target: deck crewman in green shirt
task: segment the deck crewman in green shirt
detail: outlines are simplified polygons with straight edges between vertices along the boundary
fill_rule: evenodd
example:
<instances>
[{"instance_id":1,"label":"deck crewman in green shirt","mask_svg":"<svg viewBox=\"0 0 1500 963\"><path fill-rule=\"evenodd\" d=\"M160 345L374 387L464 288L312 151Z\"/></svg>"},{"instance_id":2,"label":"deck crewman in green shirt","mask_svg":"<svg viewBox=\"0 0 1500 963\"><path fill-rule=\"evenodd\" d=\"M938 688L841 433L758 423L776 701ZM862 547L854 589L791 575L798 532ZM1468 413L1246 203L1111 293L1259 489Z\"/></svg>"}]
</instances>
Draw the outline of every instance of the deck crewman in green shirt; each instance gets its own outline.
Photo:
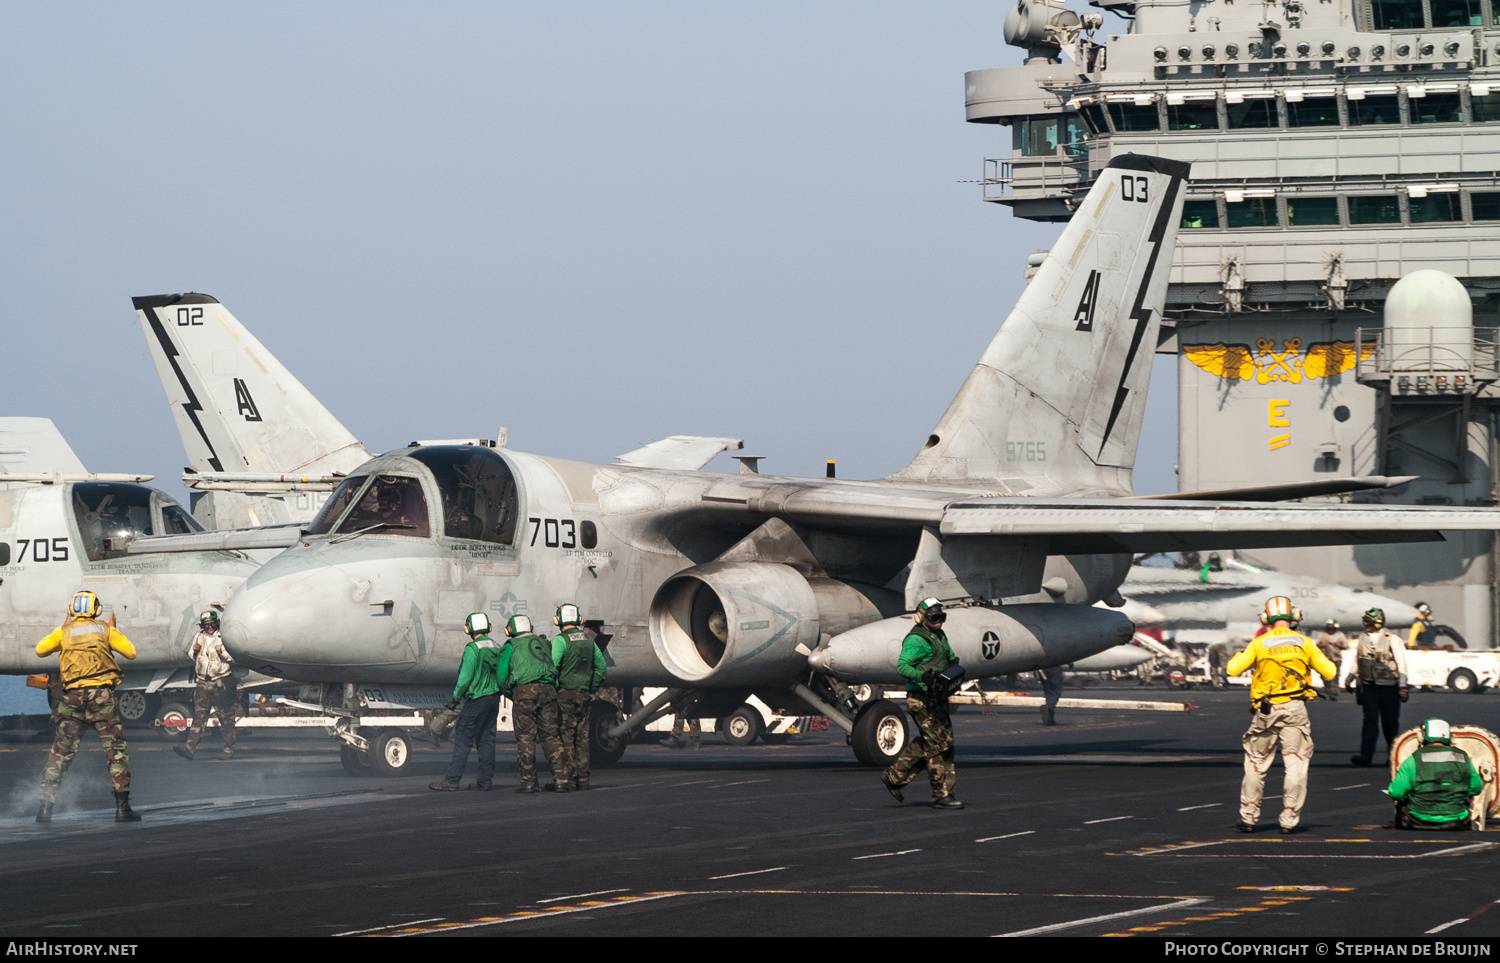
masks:
<instances>
[{"instance_id":1,"label":"deck crewman in green shirt","mask_svg":"<svg viewBox=\"0 0 1500 963\"><path fill-rule=\"evenodd\" d=\"M491 790L495 765L497 721L501 688L499 665L503 649L489 637L490 621L484 612L475 612L466 617L465 628L471 639L463 651L459 673L448 708L462 707L455 727L453 748L448 769L443 780L429 784L430 789L441 791L457 791L460 787L470 748L475 748L478 756L476 780L467 788L482 791Z\"/></svg>"},{"instance_id":2,"label":"deck crewman in green shirt","mask_svg":"<svg viewBox=\"0 0 1500 963\"><path fill-rule=\"evenodd\" d=\"M550 643L534 633L530 617L516 614L508 620L505 631L510 640L502 653L502 662L509 661L506 685L513 701L513 716L520 782L517 792L532 793L539 791L536 769L536 748L539 740L554 781L546 787L550 791L571 792L572 784L567 774L558 728L557 672Z\"/></svg>"},{"instance_id":3,"label":"deck crewman in green shirt","mask_svg":"<svg viewBox=\"0 0 1500 963\"><path fill-rule=\"evenodd\" d=\"M1451 726L1443 719L1426 719L1422 726L1422 745L1401 763L1388 789L1390 797L1397 801L1397 828L1438 829L1470 829L1470 799L1483 791L1483 781L1466 752L1452 744Z\"/></svg>"},{"instance_id":4,"label":"deck crewman in green shirt","mask_svg":"<svg viewBox=\"0 0 1500 963\"><path fill-rule=\"evenodd\" d=\"M907 709L918 729L918 736L909 742L895 761L882 775L886 787L899 802L904 800L901 789L912 781L923 768L928 769L934 809L959 810L964 806L955 796L954 737L948 702L937 675L957 661L942 628L946 615L938 598L927 598L919 604L914 617L914 627L904 639L897 666L898 673L907 680Z\"/></svg>"},{"instance_id":5,"label":"deck crewman in green shirt","mask_svg":"<svg viewBox=\"0 0 1500 963\"><path fill-rule=\"evenodd\" d=\"M575 603L558 605L554 619L560 632L551 640L551 656L557 668L557 693L559 716L559 734L567 780L574 791L589 790L590 700L603 684L607 671L607 664L598 646L582 626L581 611Z\"/></svg>"}]
</instances>

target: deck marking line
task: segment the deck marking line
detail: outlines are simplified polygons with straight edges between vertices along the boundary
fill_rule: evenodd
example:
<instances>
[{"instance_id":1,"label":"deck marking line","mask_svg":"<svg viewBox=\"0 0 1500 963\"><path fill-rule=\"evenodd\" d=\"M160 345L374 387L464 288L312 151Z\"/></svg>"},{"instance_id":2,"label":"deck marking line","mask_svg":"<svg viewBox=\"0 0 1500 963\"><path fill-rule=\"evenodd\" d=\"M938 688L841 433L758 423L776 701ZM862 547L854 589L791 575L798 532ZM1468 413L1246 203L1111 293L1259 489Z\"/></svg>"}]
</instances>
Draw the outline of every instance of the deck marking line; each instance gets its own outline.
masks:
<instances>
[{"instance_id":1,"label":"deck marking line","mask_svg":"<svg viewBox=\"0 0 1500 963\"><path fill-rule=\"evenodd\" d=\"M332 934L332 936L349 936L372 932L381 932L390 930L391 926L382 926L348 931ZM405 926L412 926L427 923L439 922L445 918L439 917L420 920L409 921Z\"/></svg>"},{"instance_id":2,"label":"deck marking line","mask_svg":"<svg viewBox=\"0 0 1500 963\"><path fill-rule=\"evenodd\" d=\"M1001 840L1026 835L1033 834L1037 831L1024 831L1003 835L976 839L975 842L980 843L991 841Z\"/></svg>"},{"instance_id":3,"label":"deck marking line","mask_svg":"<svg viewBox=\"0 0 1500 963\"><path fill-rule=\"evenodd\" d=\"M997 937L1015 937L1035 935L1096 923L1151 913L1177 909L1209 902L1209 898L1182 899L1176 902L1087 918L995 935Z\"/></svg>"},{"instance_id":4,"label":"deck marking line","mask_svg":"<svg viewBox=\"0 0 1500 963\"><path fill-rule=\"evenodd\" d=\"M618 888L614 889L562 896L536 901L538 905L572 899L581 899L589 897L621 892L626 892L628 888Z\"/></svg>"},{"instance_id":5,"label":"deck marking line","mask_svg":"<svg viewBox=\"0 0 1500 963\"><path fill-rule=\"evenodd\" d=\"M1114 821L1132 819L1134 816L1126 815L1122 816L1112 817L1087 821L1082 824L1089 825Z\"/></svg>"},{"instance_id":6,"label":"deck marking line","mask_svg":"<svg viewBox=\"0 0 1500 963\"><path fill-rule=\"evenodd\" d=\"M400 937L482 927L570 914L597 909L658 900L685 894L682 890L639 894L578 904L552 907L544 910L527 910L501 916L483 917L467 921L454 921L433 926L383 930L369 935Z\"/></svg>"},{"instance_id":7,"label":"deck marking line","mask_svg":"<svg viewBox=\"0 0 1500 963\"><path fill-rule=\"evenodd\" d=\"M730 787L770 782L770 779L759 779L755 780L735 782L724 784L717 788L726 788Z\"/></svg>"},{"instance_id":8,"label":"deck marking line","mask_svg":"<svg viewBox=\"0 0 1500 963\"><path fill-rule=\"evenodd\" d=\"M1456 925L1472 920L1486 911L1491 907L1500 903L1500 899L1482 905L1477 909L1466 916L1451 921L1440 925L1432 929L1425 931L1423 935L1433 935Z\"/></svg>"},{"instance_id":9,"label":"deck marking line","mask_svg":"<svg viewBox=\"0 0 1500 963\"><path fill-rule=\"evenodd\" d=\"M1365 783L1360 784L1355 784L1347 786L1334 788L1330 791L1343 791L1348 789L1368 787L1371 784Z\"/></svg>"},{"instance_id":10,"label":"deck marking line","mask_svg":"<svg viewBox=\"0 0 1500 963\"><path fill-rule=\"evenodd\" d=\"M1179 808L1177 811L1182 812L1206 808L1216 807L1221 805L1221 803L1210 803L1208 804L1204 804Z\"/></svg>"},{"instance_id":11,"label":"deck marking line","mask_svg":"<svg viewBox=\"0 0 1500 963\"><path fill-rule=\"evenodd\" d=\"M757 875L785 870L788 866L780 866L772 868L728 874L718 876L710 877L709 880L717 880L748 876Z\"/></svg>"},{"instance_id":12,"label":"deck marking line","mask_svg":"<svg viewBox=\"0 0 1500 963\"><path fill-rule=\"evenodd\" d=\"M894 852L882 853L853 857L850 859L857 860L861 860L893 856L904 855L921 851L921 849L911 849Z\"/></svg>"}]
</instances>

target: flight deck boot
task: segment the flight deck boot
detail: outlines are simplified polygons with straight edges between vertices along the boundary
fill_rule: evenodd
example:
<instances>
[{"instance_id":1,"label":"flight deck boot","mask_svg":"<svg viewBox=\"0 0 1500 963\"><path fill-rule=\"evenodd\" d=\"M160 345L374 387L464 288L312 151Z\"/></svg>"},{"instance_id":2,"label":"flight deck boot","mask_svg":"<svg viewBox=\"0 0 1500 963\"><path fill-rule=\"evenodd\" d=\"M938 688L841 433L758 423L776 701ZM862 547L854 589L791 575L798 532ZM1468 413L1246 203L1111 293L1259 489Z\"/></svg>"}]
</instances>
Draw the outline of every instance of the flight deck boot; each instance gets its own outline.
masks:
<instances>
[{"instance_id":1,"label":"flight deck boot","mask_svg":"<svg viewBox=\"0 0 1500 963\"><path fill-rule=\"evenodd\" d=\"M50 823L52 820L52 815L54 803L50 801L43 800L40 803L36 818L36 822L41 823Z\"/></svg>"},{"instance_id":2,"label":"flight deck boot","mask_svg":"<svg viewBox=\"0 0 1500 963\"><path fill-rule=\"evenodd\" d=\"M135 822L141 820L141 815L130 808L129 800L129 790L113 792L117 807L115 818L115 822Z\"/></svg>"}]
</instances>

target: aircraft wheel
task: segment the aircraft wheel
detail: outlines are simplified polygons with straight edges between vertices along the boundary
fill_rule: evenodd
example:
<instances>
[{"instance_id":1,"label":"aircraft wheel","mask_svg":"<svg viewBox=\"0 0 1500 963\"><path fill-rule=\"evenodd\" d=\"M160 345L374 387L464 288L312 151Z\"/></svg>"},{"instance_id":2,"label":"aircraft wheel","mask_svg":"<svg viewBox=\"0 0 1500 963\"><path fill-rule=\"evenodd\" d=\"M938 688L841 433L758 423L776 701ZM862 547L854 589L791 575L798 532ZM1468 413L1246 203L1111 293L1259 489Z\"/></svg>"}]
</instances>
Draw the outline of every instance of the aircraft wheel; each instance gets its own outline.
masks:
<instances>
[{"instance_id":1,"label":"aircraft wheel","mask_svg":"<svg viewBox=\"0 0 1500 963\"><path fill-rule=\"evenodd\" d=\"M744 746L753 743L756 737L761 734L762 722L759 712L747 705L743 705L723 719L721 727L726 742L732 746Z\"/></svg>"},{"instance_id":2,"label":"aircraft wheel","mask_svg":"<svg viewBox=\"0 0 1500 963\"><path fill-rule=\"evenodd\" d=\"M379 734L373 741L369 752L370 766L375 773L382 776L393 776L401 774L408 764L411 754L410 740L405 732L398 730L386 730Z\"/></svg>"},{"instance_id":3,"label":"aircraft wheel","mask_svg":"<svg viewBox=\"0 0 1500 963\"><path fill-rule=\"evenodd\" d=\"M885 768L893 762L905 747L907 740L907 718L905 713L896 703L882 698L866 706L856 719L851 736L851 742L857 759L866 766Z\"/></svg>"},{"instance_id":4,"label":"aircraft wheel","mask_svg":"<svg viewBox=\"0 0 1500 963\"><path fill-rule=\"evenodd\" d=\"M343 766L347 773L356 776L371 776L371 766L366 756L354 747L346 743L340 743L340 758Z\"/></svg>"},{"instance_id":5,"label":"aircraft wheel","mask_svg":"<svg viewBox=\"0 0 1500 963\"><path fill-rule=\"evenodd\" d=\"M1179 665L1169 665L1164 671L1164 677L1168 688L1178 690L1187 689L1189 685L1186 667Z\"/></svg>"},{"instance_id":6,"label":"aircraft wheel","mask_svg":"<svg viewBox=\"0 0 1500 963\"><path fill-rule=\"evenodd\" d=\"M121 721L127 723L135 723L147 718L151 713L152 704L155 700L143 691L136 689L117 691L116 696L117 708Z\"/></svg>"},{"instance_id":7,"label":"aircraft wheel","mask_svg":"<svg viewBox=\"0 0 1500 963\"><path fill-rule=\"evenodd\" d=\"M1447 680L1447 684L1451 691L1461 694L1477 694L1479 690L1476 676L1469 669L1461 668L1451 673Z\"/></svg>"},{"instance_id":8,"label":"aircraft wheel","mask_svg":"<svg viewBox=\"0 0 1500 963\"><path fill-rule=\"evenodd\" d=\"M174 702L164 702L154 716L154 725L163 738L173 742L184 741L188 737L192 714L191 709L182 703Z\"/></svg>"},{"instance_id":9,"label":"aircraft wheel","mask_svg":"<svg viewBox=\"0 0 1500 963\"><path fill-rule=\"evenodd\" d=\"M874 686L867 684L862 684L852 688L854 696L859 703L863 704L868 702L875 697L876 691Z\"/></svg>"},{"instance_id":10,"label":"aircraft wheel","mask_svg":"<svg viewBox=\"0 0 1500 963\"><path fill-rule=\"evenodd\" d=\"M618 762L625 754L629 736L611 739L604 733L624 719L620 711L613 703L595 698L590 704L589 733L590 766L610 766Z\"/></svg>"}]
</instances>

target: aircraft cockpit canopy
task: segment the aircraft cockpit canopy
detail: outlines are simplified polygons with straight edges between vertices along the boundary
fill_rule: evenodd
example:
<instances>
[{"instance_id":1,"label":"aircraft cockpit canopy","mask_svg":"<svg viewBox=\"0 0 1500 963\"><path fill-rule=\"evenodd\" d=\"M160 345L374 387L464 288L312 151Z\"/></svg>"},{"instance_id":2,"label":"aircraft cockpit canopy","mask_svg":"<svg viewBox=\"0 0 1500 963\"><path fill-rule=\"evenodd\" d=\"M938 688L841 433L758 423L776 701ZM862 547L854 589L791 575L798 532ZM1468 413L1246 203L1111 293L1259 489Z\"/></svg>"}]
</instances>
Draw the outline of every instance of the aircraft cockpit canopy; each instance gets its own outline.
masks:
<instances>
[{"instance_id":1,"label":"aircraft cockpit canopy","mask_svg":"<svg viewBox=\"0 0 1500 963\"><path fill-rule=\"evenodd\" d=\"M442 533L448 537L511 545L520 513L516 481L507 463L489 448L456 445L418 448L400 453L430 470L441 500ZM420 478L393 472L350 476L341 483L306 530L311 535L350 535L364 533L428 538L431 533L428 503Z\"/></svg>"},{"instance_id":2,"label":"aircraft cockpit canopy","mask_svg":"<svg viewBox=\"0 0 1500 963\"><path fill-rule=\"evenodd\" d=\"M137 484L105 482L82 482L73 484L71 501L80 538L90 562L125 557L125 547L105 548L105 538L123 539L142 536L188 534L204 530L197 521L173 499L159 491Z\"/></svg>"}]
</instances>

